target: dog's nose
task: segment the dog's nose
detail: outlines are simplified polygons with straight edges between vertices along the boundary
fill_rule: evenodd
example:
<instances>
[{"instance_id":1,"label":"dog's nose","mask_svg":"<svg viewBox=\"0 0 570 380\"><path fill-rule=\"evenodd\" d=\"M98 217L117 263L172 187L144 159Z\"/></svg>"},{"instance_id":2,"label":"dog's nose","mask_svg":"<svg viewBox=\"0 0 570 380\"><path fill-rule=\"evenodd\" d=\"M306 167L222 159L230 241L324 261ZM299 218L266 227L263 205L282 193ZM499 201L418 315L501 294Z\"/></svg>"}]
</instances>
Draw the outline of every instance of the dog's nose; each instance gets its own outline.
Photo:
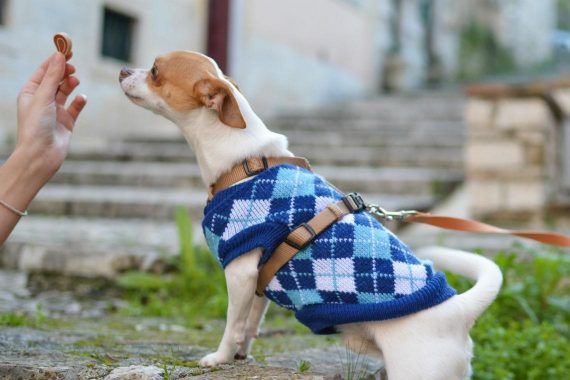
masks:
<instances>
[{"instance_id":1,"label":"dog's nose","mask_svg":"<svg viewBox=\"0 0 570 380\"><path fill-rule=\"evenodd\" d=\"M126 67L123 67L120 72L119 79L120 83L121 82L126 78L133 74L133 70L130 69Z\"/></svg>"}]
</instances>

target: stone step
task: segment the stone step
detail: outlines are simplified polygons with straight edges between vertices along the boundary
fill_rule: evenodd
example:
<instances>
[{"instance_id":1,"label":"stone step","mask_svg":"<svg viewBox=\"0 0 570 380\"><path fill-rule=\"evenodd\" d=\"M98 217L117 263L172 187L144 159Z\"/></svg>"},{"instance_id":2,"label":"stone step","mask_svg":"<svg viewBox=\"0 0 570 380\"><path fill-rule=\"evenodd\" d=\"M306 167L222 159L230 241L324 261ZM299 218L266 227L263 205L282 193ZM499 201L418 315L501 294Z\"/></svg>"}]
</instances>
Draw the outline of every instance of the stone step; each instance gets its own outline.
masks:
<instances>
[{"instance_id":1,"label":"stone step","mask_svg":"<svg viewBox=\"0 0 570 380\"><path fill-rule=\"evenodd\" d=\"M457 123L453 123L453 127L445 128L411 128L407 130L396 128L386 129L382 128L372 131L366 129L346 128L335 129L327 128L304 128L302 124L298 126L283 127L274 131L286 135L291 146L293 147L306 144L328 146L366 146L381 147L389 145L400 146L428 146L432 147L449 146L462 146L464 141L464 129ZM132 137L125 140L126 142L134 145L139 144L164 144L167 149L177 143L187 145L183 138L175 137L163 138L159 139L144 137Z\"/></svg>"},{"instance_id":2,"label":"stone step","mask_svg":"<svg viewBox=\"0 0 570 380\"><path fill-rule=\"evenodd\" d=\"M206 192L192 188L184 189L146 188L127 186L76 186L64 184L48 184L39 193L29 207L29 211L34 214L116 218L150 218L158 220L172 220L175 209L179 206L186 207L194 220L200 220L206 199Z\"/></svg>"},{"instance_id":3,"label":"stone step","mask_svg":"<svg viewBox=\"0 0 570 380\"><path fill-rule=\"evenodd\" d=\"M273 120L267 124L270 129L285 134L292 130L321 131L334 131L340 133L351 133L349 132L375 134L381 136L384 134L397 134L404 136L419 132L424 132L427 134L444 134L448 133L459 134L463 133L464 127L461 118L453 119L439 120L435 121L428 118L423 118L419 120L409 120L403 119L389 120L378 117L361 117L355 118L325 117L317 115L299 116L295 116L287 115Z\"/></svg>"},{"instance_id":4,"label":"stone step","mask_svg":"<svg viewBox=\"0 0 570 380\"><path fill-rule=\"evenodd\" d=\"M177 141L163 142L146 141L144 142L137 142L119 141L102 144L91 144L88 142L81 142L78 144L72 144L68 156L68 160L133 161L185 162L195 162L195 156L189 146L181 140Z\"/></svg>"},{"instance_id":5,"label":"stone step","mask_svg":"<svg viewBox=\"0 0 570 380\"><path fill-rule=\"evenodd\" d=\"M339 105L333 108L327 108L315 110L308 110L294 111L279 115L275 119L305 119L318 118L327 119L333 121L347 121L365 119L374 119L386 122L421 122L425 120L438 121L461 120L463 116L464 109L464 105L463 101L446 104L435 102L429 102L424 101L412 104L388 104L376 103L372 104L362 103L357 103L345 105Z\"/></svg>"},{"instance_id":6,"label":"stone step","mask_svg":"<svg viewBox=\"0 0 570 380\"><path fill-rule=\"evenodd\" d=\"M293 148L298 145L333 146L362 146L367 147L404 146L449 147L457 147L463 146L464 140L464 135L463 130L443 131L433 132L419 129L404 133L398 130L380 131L378 133L362 130L322 130L316 131L300 129L292 129L284 133L288 138L290 144Z\"/></svg>"},{"instance_id":7,"label":"stone step","mask_svg":"<svg viewBox=\"0 0 570 380\"><path fill-rule=\"evenodd\" d=\"M160 262L179 253L179 241L177 229L174 222L133 219L77 218L33 215L21 220L6 243L0 249L0 266L30 272L53 272L71 276L94 277L104 277L111 278L122 272L129 270L149 270ZM196 244L204 242L198 223L195 223L194 233Z\"/></svg>"},{"instance_id":8,"label":"stone step","mask_svg":"<svg viewBox=\"0 0 570 380\"><path fill-rule=\"evenodd\" d=\"M198 165L194 163L170 162L110 161L75 161L67 160L50 182L51 183L74 185L86 185L90 186L99 185L133 186L142 187L183 188L196 187L203 191L204 187L201 179Z\"/></svg>"},{"instance_id":9,"label":"stone step","mask_svg":"<svg viewBox=\"0 0 570 380\"><path fill-rule=\"evenodd\" d=\"M459 169L463 168L463 147L455 147L391 146L381 148L369 147L354 147L350 146L335 148L318 146L318 147L306 145L292 148L295 154L306 157L310 157L311 162L318 165L361 166L386 167L415 167L449 169Z\"/></svg>"},{"instance_id":10,"label":"stone step","mask_svg":"<svg viewBox=\"0 0 570 380\"><path fill-rule=\"evenodd\" d=\"M90 186L99 186L103 185L171 188L197 188L199 192L204 189L197 164L187 163L133 162L97 161L67 161L50 183L55 184ZM462 180L462 172L457 170L440 170L428 168L393 168L314 166L315 172L322 175L338 187L346 191L353 191L386 194L428 195L433 193L434 186L443 185L451 186Z\"/></svg>"},{"instance_id":11,"label":"stone step","mask_svg":"<svg viewBox=\"0 0 570 380\"><path fill-rule=\"evenodd\" d=\"M154 220L173 220L175 209L180 206L185 207L193 220L201 220L206 199L206 192L193 188L183 189L145 188L122 186L74 186L62 184L48 184L38 195L29 208L30 213L37 215L87 217L92 218L146 218ZM418 195L401 192L397 194L381 194L375 192L370 194L364 193L365 198L371 202L380 202L386 208L409 208L428 209L439 195L432 192ZM347 190L356 191L352 188Z\"/></svg>"},{"instance_id":12,"label":"stone step","mask_svg":"<svg viewBox=\"0 0 570 380\"><path fill-rule=\"evenodd\" d=\"M387 195L405 195L411 197L431 196L435 198L447 193L463 180L462 170L445 170L426 168L402 168L396 167L380 168L325 166L317 166L314 170L345 192L356 191L364 193Z\"/></svg>"},{"instance_id":13,"label":"stone step","mask_svg":"<svg viewBox=\"0 0 570 380\"><path fill-rule=\"evenodd\" d=\"M307 157L313 165L374 166L400 166L407 167L411 166L449 168L461 168L463 164L463 147L459 144L455 145L449 144L392 144L381 146L339 146L328 144L316 144L312 143L292 144L290 149L297 155ZM123 142L111 144L103 149L96 146L90 147L84 145L78 148L72 148L68 160L87 161L130 161L181 162L195 162L195 156L191 149L184 143Z\"/></svg>"}]
</instances>

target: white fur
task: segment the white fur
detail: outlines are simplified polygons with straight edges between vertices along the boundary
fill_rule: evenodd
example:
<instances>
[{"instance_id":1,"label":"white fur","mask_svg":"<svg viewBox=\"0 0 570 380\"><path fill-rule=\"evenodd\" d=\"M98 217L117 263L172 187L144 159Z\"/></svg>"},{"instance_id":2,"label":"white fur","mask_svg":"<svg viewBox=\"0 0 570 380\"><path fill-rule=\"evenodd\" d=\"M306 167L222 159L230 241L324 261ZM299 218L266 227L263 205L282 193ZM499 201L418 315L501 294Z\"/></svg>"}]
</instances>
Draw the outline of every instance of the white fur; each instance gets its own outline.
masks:
<instances>
[{"instance_id":1,"label":"white fur","mask_svg":"<svg viewBox=\"0 0 570 380\"><path fill-rule=\"evenodd\" d=\"M404 317L391 320L350 324L338 326L347 345L357 351L365 352L383 359L390 380L427 379L467 379L471 374L472 343L468 333L475 320L496 297L502 281L501 272L493 262L481 256L445 248L433 247L417 251L419 257L431 260L436 266L473 279L476 283L472 289L432 308ZM126 94L137 104L162 115L176 123L195 152L205 184L210 185L224 172L246 157L265 155L270 156L293 156L287 148L287 140L284 136L271 132L254 112L242 94L228 81L247 126L243 129L233 129L221 123L214 111L202 108L183 114L175 112L159 97L147 88L145 80L147 70L136 70L134 74L122 81L121 85ZM225 270L229 301L225 331L217 351L204 357L199 364L203 366L212 366L232 361L234 356L245 357L250 353L252 341L257 337L259 327L267 307L267 298L254 296L258 272L258 264L262 250L256 249L230 262ZM218 68L218 78L225 80Z\"/></svg>"},{"instance_id":2,"label":"white fur","mask_svg":"<svg viewBox=\"0 0 570 380\"><path fill-rule=\"evenodd\" d=\"M172 110L163 99L149 89L146 80L148 70L136 69L133 74L121 81L121 86L126 95L136 104L163 116L175 123L181 130L185 138L192 147L196 155L204 183L208 186L237 163L248 157L257 156L280 157L293 155L288 149L288 142L285 136L270 131L256 114L241 93L223 75L218 69L219 78L227 83L237 101L246 125L245 129L230 128L220 121L215 111L202 107L187 113L182 113Z\"/></svg>"}]
</instances>

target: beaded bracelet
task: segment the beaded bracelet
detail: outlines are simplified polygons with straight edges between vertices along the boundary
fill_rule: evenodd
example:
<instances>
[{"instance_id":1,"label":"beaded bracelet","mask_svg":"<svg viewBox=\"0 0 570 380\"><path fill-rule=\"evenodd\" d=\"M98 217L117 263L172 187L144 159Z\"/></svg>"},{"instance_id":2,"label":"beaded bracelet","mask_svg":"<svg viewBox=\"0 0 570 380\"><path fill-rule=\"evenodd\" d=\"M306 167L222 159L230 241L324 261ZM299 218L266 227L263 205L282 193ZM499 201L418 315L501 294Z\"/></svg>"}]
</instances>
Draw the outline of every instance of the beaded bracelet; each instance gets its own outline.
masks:
<instances>
[{"instance_id":1,"label":"beaded bracelet","mask_svg":"<svg viewBox=\"0 0 570 380\"><path fill-rule=\"evenodd\" d=\"M1 200L0 199L0 204L2 205L14 213L22 217L28 215L28 213L27 211L23 211L23 212L17 209L5 202Z\"/></svg>"}]
</instances>

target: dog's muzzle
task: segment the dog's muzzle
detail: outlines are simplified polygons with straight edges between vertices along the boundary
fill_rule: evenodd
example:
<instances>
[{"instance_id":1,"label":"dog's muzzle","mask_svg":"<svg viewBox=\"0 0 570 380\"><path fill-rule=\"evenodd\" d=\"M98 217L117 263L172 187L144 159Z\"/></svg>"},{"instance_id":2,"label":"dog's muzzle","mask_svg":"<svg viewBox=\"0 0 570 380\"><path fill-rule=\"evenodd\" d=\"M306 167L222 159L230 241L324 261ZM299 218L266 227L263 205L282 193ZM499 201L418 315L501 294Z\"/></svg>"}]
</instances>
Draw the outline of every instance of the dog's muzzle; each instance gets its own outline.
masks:
<instances>
[{"instance_id":1,"label":"dog's muzzle","mask_svg":"<svg viewBox=\"0 0 570 380\"><path fill-rule=\"evenodd\" d=\"M130 76L135 72L129 68L123 67L120 72L119 77L119 82L121 82L126 78Z\"/></svg>"}]
</instances>

